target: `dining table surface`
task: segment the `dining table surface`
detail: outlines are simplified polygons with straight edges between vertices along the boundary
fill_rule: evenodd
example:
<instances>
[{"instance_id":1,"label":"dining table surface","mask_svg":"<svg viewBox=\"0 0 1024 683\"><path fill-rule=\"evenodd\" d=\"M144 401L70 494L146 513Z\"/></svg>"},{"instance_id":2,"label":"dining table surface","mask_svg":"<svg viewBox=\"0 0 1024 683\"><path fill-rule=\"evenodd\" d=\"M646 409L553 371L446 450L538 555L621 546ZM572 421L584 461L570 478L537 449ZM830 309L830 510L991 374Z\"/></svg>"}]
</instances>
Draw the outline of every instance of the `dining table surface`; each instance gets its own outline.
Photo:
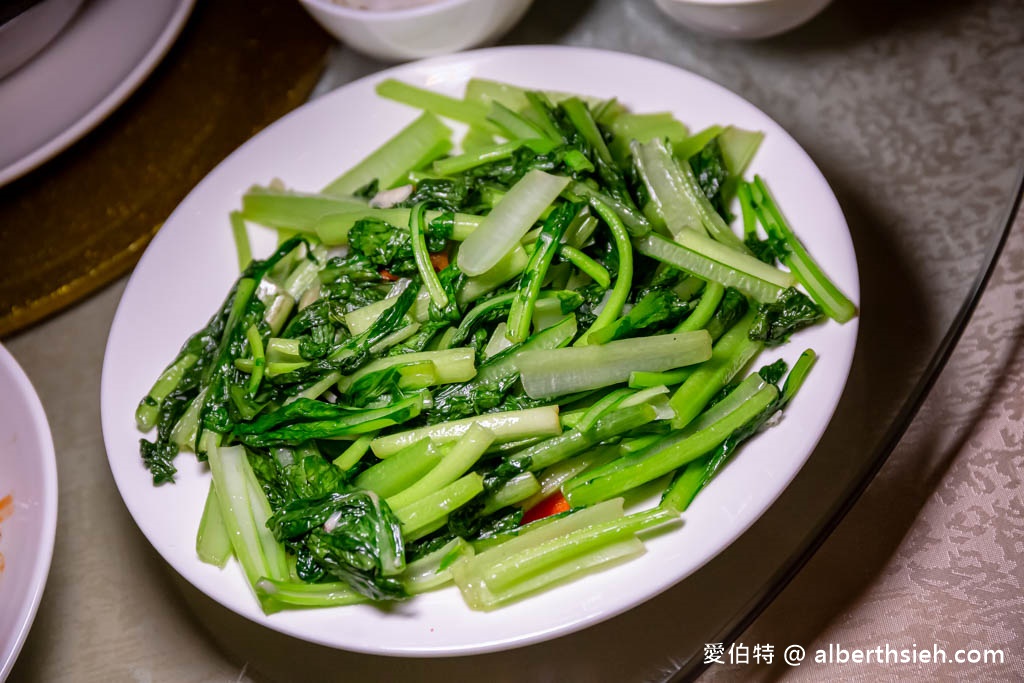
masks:
<instances>
[{"instance_id":1,"label":"dining table surface","mask_svg":"<svg viewBox=\"0 0 1024 683\"><path fill-rule=\"evenodd\" d=\"M567 636L506 652L451 658L396 658L332 650L271 631L236 615L194 588L168 566L138 530L114 486L100 425L100 379L107 336L128 276L1 340L26 370L48 414L58 460L59 518L51 572L37 616L10 681L469 681L663 681L700 674L704 680L1024 680L1024 215L1017 213L989 283L962 337L909 428L879 472L871 471L884 437L924 374L966 299L1013 203L1024 155L1024 3L1016 0L836 0L809 23L779 37L745 43L696 34L669 21L650 0L538 0L500 45L555 44L592 47L647 56L705 76L751 101L791 133L826 176L848 221L857 256L861 288L859 337L850 378L831 425L799 474L765 514L722 553L665 593L612 619ZM388 66L333 43L312 99ZM813 661L830 648L948 650L948 662ZM805 550L864 480L874 478L835 530L808 560ZM999 650L1001 662L954 662L953 652ZM791 645L804 648L808 657L794 664L781 656ZM796 556L808 561L791 581L782 569ZM722 664L703 661L722 642Z\"/></svg>"}]
</instances>

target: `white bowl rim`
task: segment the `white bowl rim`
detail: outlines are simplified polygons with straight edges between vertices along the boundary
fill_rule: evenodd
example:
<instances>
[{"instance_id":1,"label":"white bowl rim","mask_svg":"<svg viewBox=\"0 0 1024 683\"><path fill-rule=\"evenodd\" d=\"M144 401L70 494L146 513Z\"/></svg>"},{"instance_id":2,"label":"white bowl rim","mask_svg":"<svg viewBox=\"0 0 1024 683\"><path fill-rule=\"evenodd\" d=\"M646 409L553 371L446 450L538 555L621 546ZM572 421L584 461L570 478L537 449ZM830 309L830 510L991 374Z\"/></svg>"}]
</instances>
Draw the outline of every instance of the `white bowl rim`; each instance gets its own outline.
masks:
<instances>
[{"instance_id":1,"label":"white bowl rim","mask_svg":"<svg viewBox=\"0 0 1024 683\"><path fill-rule=\"evenodd\" d=\"M660 0L658 1L667 4L710 6L735 6L761 4L765 5L780 2L780 0Z\"/></svg>"},{"instance_id":2,"label":"white bowl rim","mask_svg":"<svg viewBox=\"0 0 1024 683\"><path fill-rule=\"evenodd\" d=\"M17 618L17 633L7 653L0 651L0 681L4 680L13 667L24 644L36 615L47 581L52 560L56 532L58 508L58 479L55 450L52 435L44 408L34 387L24 370L10 352L0 343L0 366L7 368L14 380L16 393L24 398L32 423L32 430L38 438L43 475L42 508L42 532L40 552L37 554L26 596L20 608L22 612Z\"/></svg>"},{"instance_id":3,"label":"white bowl rim","mask_svg":"<svg viewBox=\"0 0 1024 683\"><path fill-rule=\"evenodd\" d=\"M376 10L358 9L337 4L329 0L300 0L304 4L315 7L336 16L345 18L386 22L420 18L434 14L447 9L469 4L479 0L432 0L427 4L403 9L391 10Z\"/></svg>"}]
</instances>

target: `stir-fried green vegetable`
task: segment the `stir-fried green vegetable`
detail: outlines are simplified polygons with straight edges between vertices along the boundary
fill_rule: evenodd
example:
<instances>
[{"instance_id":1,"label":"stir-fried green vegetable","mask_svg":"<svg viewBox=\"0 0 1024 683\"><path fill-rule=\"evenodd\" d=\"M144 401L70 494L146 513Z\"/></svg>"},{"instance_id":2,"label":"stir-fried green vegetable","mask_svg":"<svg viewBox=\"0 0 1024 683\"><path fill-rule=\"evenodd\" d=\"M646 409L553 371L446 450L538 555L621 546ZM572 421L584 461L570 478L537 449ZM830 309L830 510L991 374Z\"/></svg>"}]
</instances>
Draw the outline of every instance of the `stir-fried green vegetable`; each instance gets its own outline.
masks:
<instances>
[{"instance_id":1,"label":"stir-fried green vegetable","mask_svg":"<svg viewBox=\"0 0 1024 683\"><path fill-rule=\"evenodd\" d=\"M816 358L808 349L788 375L781 361L744 376L763 348L778 345L826 317L843 323L857 312L793 233L762 178L742 178L763 136L731 127L714 126L693 134L670 113L632 114L616 103L473 79L463 100L388 79L377 92L424 113L319 193L253 186L229 221L244 270L206 326L189 338L137 407L137 426L156 435L141 442L142 460L157 484L172 482L180 449L209 461L212 479L197 539L199 559L222 567L234 555L266 611L401 599L454 582L472 609L491 609L579 574L642 553L644 530L673 522L741 446L792 400ZM248 222L296 234L267 259L252 260ZM655 508L626 512L622 496L663 476L668 485ZM470 125L459 153L443 117ZM742 238L730 226L734 198L742 216ZM529 510L557 513L522 525Z\"/></svg>"}]
</instances>

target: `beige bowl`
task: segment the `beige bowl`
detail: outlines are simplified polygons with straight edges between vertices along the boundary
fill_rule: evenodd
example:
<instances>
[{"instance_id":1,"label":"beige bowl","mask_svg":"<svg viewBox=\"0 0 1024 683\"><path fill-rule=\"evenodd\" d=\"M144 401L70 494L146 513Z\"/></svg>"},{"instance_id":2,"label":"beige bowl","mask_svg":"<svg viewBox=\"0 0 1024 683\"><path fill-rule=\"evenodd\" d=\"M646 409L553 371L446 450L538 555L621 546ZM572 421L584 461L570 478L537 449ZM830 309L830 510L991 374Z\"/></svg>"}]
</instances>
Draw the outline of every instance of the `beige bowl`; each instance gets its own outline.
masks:
<instances>
[{"instance_id":1,"label":"beige bowl","mask_svg":"<svg viewBox=\"0 0 1024 683\"><path fill-rule=\"evenodd\" d=\"M410 60L456 52L493 41L512 28L532 4L532 0L433 0L417 7L387 11L373 11L346 7L327 0L301 0L302 4L325 29L358 51L386 61Z\"/></svg>"},{"instance_id":2,"label":"beige bowl","mask_svg":"<svg viewBox=\"0 0 1024 683\"><path fill-rule=\"evenodd\" d=\"M658 7L677 22L697 31L720 37L742 39L753 39L769 37L792 29L806 22L823 10L832 0L655 0Z\"/></svg>"}]
</instances>

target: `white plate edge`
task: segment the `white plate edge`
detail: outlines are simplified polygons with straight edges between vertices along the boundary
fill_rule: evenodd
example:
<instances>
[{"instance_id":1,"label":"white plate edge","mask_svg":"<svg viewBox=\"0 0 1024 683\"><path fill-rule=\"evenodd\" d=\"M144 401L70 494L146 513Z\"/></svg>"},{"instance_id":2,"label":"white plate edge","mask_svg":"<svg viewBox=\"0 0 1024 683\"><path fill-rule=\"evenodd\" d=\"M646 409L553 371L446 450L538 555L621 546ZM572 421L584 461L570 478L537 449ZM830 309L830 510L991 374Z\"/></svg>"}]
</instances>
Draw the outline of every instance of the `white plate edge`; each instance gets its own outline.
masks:
<instances>
[{"instance_id":1,"label":"white plate edge","mask_svg":"<svg viewBox=\"0 0 1024 683\"><path fill-rule=\"evenodd\" d=\"M20 394L28 408L34 423L34 431L39 435L42 449L44 477L44 500L42 527L45 538L41 554L36 556L32 584L29 588L31 595L28 600L23 601L23 609L19 619L18 633L13 644L8 648L5 661L0 661L0 681L4 681L12 669L23 647L35 618L47 583L54 550L58 511L58 474L55 449L49 422L40 398L27 374L11 353L0 343L0 365L7 366L12 372Z\"/></svg>"},{"instance_id":2,"label":"white plate edge","mask_svg":"<svg viewBox=\"0 0 1024 683\"><path fill-rule=\"evenodd\" d=\"M0 187L19 178L45 163L72 145L92 130L116 110L146 79L156 68L180 34L194 6L195 0L179 0L179 4L172 15L171 19L154 44L141 60L118 85L68 128L28 154L0 169ZM60 40L59 34L55 40Z\"/></svg>"},{"instance_id":3,"label":"white plate edge","mask_svg":"<svg viewBox=\"0 0 1024 683\"><path fill-rule=\"evenodd\" d=\"M427 59L387 68L352 81L340 87L381 80L385 72L390 75L393 69L442 67L448 64L455 64L469 57L485 58L493 54L546 51L563 54L568 51L616 57L680 71L713 87L727 92L769 122L777 130L764 132L768 135L779 135L787 138L824 183L829 192L830 210L834 210L842 220L849 237L849 226L830 184L815 162L795 138L764 111L737 93L706 77L673 64L626 52L588 47L549 45L523 45L488 48ZM215 602L247 619L282 633L328 647L369 654L404 657L442 657L492 653L531 645L575 632L612 618L639 606L635 604L608 611L595 618L586 618L519 638L513 642L501 641L472 645L460 648L444 647L437 649L426 648L394 649L347 647L341 648L331 640L312 638L281 623L270 623L260 619L261 615L220 602L217 598L210 596ZM762 511L720 544L719 548L685 576L666 583L644 601L649 601L681 582L719 555L764 515L802 469L818 444L834 415L848 379L858 338L859 318L855 318L843 326L852 331L843 371L843 385L837 385L835 406L830 412L824 428L795 469L785 475L786 484L780 487ZM849 241L855 278L845 291L855 303L860 301L860 278L852 237ZM286 115L247 141L244 145L266 133L279 122L287 119L304 108L300 107ZM104 372L101 381L101 396L107 392L103 387L107 377L106 368L111 359L109 345L104 355ZM198 191L216 171L234 155L230 155L193 188L192 192ZM116 327L122 311L120 304L111 327ZM108 426L104 415L104 437L105 443ZM151 244L156 244L163 236L158 233ZM148 254L144 253L138 265L143 265ZM176 566L165 556L167 563L178 572ZM112 470L119 489L121 482ZM333 92L324 95L321 99L333 96ZM143 532L152 545L157 545ZM142 529L132 515L137 527Z\"/></svg>"}]
</instances>

